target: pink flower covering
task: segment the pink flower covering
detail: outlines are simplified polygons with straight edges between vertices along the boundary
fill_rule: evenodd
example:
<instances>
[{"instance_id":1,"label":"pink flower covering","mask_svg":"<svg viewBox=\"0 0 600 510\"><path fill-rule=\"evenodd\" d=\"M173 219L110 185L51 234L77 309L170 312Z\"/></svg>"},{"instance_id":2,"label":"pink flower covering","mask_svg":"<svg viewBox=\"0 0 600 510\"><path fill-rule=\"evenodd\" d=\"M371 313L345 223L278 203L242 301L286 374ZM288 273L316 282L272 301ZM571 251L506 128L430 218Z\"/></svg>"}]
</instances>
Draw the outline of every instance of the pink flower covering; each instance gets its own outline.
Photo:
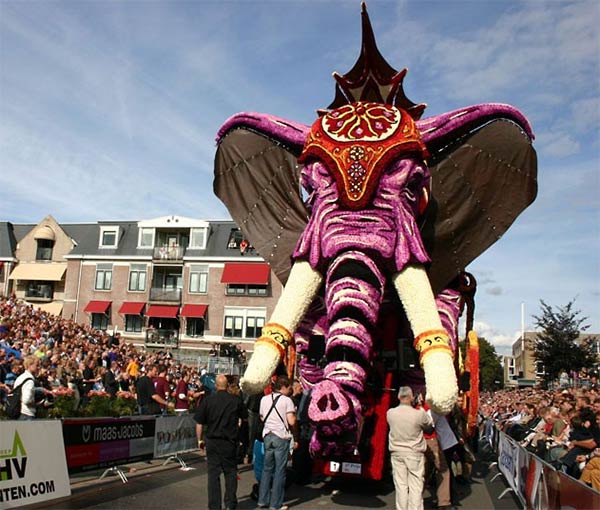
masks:
<instances>
[{"instance_id":1,"label":"pink flower covering","mask_svg":"<svg viewBox=\"0 0 600 510\"><path fill-rule=\"evenodd\" d=\"M341 207L337 187L334 179L323 164L315 162L304 167L302 174L302 184L309 192L308 206L311 212L309 222L298 242L293 259L307 259L311 266L323 272L335 256L344 251L355 250L370 253L391 271L400 271L408 262L429 263L429 257L423 246L416 221L421 191L429 183L429 172L423 163L410 159L401 159L382 173L372 205L359 211L352 211Z\"/></svg>"}]
</instances>

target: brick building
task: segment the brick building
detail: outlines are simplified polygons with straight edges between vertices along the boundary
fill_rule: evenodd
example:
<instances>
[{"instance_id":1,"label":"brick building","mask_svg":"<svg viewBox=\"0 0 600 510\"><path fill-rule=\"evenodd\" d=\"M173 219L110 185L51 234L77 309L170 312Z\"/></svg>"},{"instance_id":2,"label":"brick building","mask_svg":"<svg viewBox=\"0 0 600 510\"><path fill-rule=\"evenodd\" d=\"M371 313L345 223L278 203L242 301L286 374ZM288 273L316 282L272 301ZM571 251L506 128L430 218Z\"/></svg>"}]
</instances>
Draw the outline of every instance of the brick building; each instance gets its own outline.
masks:
<instances>
[{"instance_id":1,"label":"brick building","mask_svg":"<svg viewBox=\"0 0 600 510\"><path fill-rule=\"evenodd\" d=\"M271 314L283 288L265 262L248 243L233 221L211 221L175 216L169 216L146 220L67 224L59 224L49 215L37 225L0 222L0 293L8 294L14 291L19 298L50 312L101 329L116 330L133 342L159 346L176 344L207 349L215 342L237 344L249 351L264 322Z\"/></svg>"}]
</instances>

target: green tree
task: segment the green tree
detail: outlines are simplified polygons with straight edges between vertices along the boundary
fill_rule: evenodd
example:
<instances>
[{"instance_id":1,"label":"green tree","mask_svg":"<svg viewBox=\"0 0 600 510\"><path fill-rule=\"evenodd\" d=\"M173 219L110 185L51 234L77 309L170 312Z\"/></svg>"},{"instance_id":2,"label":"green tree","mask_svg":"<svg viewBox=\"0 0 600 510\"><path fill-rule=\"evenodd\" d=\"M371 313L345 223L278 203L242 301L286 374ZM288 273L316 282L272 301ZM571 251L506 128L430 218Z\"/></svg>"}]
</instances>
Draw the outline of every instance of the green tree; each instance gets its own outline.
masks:
<instances>
[{"instance_id":1,"label":"green tree","mask_svg":"<svg viewBox=\"0 0 600 510\"><path fill-rule=\"evenodd\" d=\"M500 357L496 352L495 347L489 342L484 337L478 338L479 344L480 390L485 391L497 390L502 387L504 375ZM461 342L461 348L463 355L463 359L465 359L465 342Z\"/></svg>"},{"instance_id":2,"label":"green tree","mask_svg":"<svg viewBox=\"0 0 600 510\"><path fill-rule=\"evenodd\" d=\"M576 341L584 331L588 329L589 325L585 324L587 317L580 317L581 311L574 309L574 300L570 301L566 306L554 308L541 300L541 315L533 317L538 330L534 344L534 357L537 362L541 362L544 366L547 382L555 380L563 369L568 371L573 370L579 371L582 367L592 367L595 361L595 356L591 339L585 339L578 345Z\"/></svg>"}]
</instances>

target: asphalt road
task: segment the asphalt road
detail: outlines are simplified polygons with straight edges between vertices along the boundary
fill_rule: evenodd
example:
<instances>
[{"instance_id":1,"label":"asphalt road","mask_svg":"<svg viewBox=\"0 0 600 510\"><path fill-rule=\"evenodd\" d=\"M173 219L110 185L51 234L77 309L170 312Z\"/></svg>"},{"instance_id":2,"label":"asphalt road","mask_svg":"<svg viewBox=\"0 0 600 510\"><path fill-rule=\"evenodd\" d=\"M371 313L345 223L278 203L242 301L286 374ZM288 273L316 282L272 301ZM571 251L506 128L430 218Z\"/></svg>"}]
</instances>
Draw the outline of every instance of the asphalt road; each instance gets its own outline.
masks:
<instances>
[{"instance_id":1,"label":"asphalt road","mask_svg":"<svg viewBox=\"0 0 600 510\"><path fill-rule=\"evenodd\" d=\"M136 471L128 472L129 482L125 484L116 476L110 476L99 482L98 478L102 472L85 474L72 479L72 497L49 504L38 505L34 508L59 509L109 509L114 510L153 509L168 510L207 509L206 466L204 458L196 454L189 454L184 458L192 470L182 471L177 463L170 463L163 467L161 462L139 463L133 466ZM306 486L292 485L286 493L286 503L293 509L394 509L394 487L390 478L379 482L355 480L326 479ZM507 486L501 476L492 481L497 469L489 469L489 464L494 458L484 456L476 463L473 475L474 484L458 486L458 508L477 510L490 509L503 510L520 508L518 501L509 493L499 500L497 499ZM252 485L255 481L251 466L240 466L238 490L239 510L256 509L256 503L250 496ZM425 509L434 508L431 503L431 495L425 490Z\"/></svg>"}]
</instances>

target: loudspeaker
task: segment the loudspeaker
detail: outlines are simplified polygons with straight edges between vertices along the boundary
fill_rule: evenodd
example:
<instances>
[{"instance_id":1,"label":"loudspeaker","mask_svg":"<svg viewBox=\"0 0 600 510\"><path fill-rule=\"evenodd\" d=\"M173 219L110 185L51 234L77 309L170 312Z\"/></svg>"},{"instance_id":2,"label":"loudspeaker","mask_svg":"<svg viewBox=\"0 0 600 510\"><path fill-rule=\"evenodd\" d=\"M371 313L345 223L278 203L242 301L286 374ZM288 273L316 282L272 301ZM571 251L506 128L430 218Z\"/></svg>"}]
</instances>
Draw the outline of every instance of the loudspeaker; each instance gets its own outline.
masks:
<instances>
[{"instance_id":1,"label":"loudspeaker","mask_svg":"<svg viewBox=\"0 0 600 510\"><path fill-rule=\"evenodd\" d=\"M419 368L419 364L418 355L417 351L413 348L411 340L404 338L398 338L398 366L399 370L409 370Z\"/></svg>"}]
</instances>

